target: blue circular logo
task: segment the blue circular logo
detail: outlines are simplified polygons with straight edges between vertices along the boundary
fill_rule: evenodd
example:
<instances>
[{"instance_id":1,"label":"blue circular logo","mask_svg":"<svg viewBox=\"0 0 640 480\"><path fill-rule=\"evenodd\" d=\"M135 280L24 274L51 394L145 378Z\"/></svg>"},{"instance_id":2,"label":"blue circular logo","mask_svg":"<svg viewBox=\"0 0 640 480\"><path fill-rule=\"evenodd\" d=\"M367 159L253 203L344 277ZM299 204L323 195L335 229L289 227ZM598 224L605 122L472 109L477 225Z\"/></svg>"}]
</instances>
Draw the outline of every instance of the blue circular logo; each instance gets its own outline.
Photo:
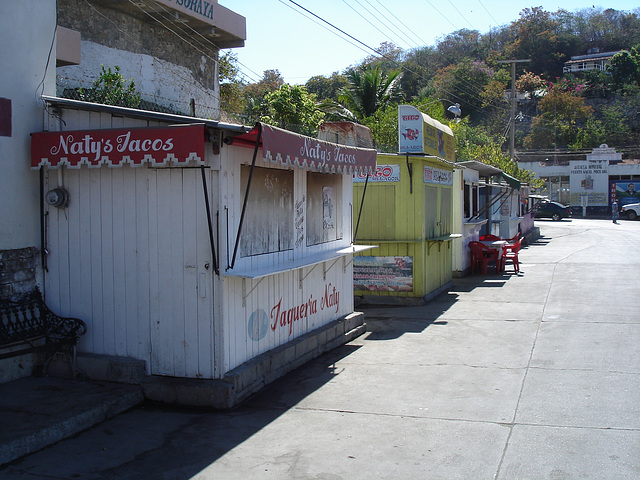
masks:
<instances>
[{"instance_id":1,"label":"blue circular logo","mask_svg":"<svg viewBox=\"0 0 640 480\"><path fill-rule=\"evenodd\" d=\"M269 328L269 324L267 315L265 311L261 309L258 309L251 314L248 323L248 333L250 338L254 341L258 341L265 337L267 333Z\"/></svg>"}]
</instances>

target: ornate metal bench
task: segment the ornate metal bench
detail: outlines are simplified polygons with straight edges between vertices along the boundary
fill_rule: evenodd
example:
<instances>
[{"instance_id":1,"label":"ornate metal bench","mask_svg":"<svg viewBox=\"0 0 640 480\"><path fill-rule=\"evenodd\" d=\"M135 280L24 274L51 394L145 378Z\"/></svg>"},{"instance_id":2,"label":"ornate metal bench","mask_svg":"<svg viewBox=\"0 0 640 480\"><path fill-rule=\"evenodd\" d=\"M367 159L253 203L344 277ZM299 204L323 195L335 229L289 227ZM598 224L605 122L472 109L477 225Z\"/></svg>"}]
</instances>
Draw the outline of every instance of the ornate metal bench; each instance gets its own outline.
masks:
<instances>
[{"instance_id":1,"label":"ornate metal bench","mask_svg":"<svg viewBox=\"0 0 640 480\"><path fill-rule=\"evenodd\" d=\"M76 318L59 316L52 312L45 304L39 289L35 289L27 298L20 302L4 301L0 302L0 359L18 356L28 353L44 353L41 366L46 369L47 362L58 353L70 356L80 337L86 333L87 329L85 322Z\"/></svg>"}]
</instances>

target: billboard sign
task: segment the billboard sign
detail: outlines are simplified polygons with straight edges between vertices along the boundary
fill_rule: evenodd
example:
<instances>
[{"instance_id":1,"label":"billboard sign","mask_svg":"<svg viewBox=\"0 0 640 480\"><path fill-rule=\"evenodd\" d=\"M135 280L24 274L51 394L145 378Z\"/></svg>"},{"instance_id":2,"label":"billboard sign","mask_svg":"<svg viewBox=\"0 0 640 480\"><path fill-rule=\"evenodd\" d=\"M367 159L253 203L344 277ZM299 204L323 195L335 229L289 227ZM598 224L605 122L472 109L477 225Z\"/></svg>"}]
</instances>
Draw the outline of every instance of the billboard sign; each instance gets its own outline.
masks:
<instances>
[{"instance_id":1,"label":"billboard sign","mask_svg":"<svg viewBox=\"0 0 640 480\"><path fill-rule=\"evenodd\" d=\"M590 206L608 206L607 192L608 186L608 160L589 160L572 161L570 169L570 190L571 194L570 201L571 205L582 205L582 198L586 197L586 204Z\"/></svg>"},{"instance_id":2,"label":"billboard sign","mask_svg":"<svg viewBox=\"0 0 640 480\"><path fill-rule=\"evenodd\" d=\"M451 128L439 122L410 105L399 105L398 110L399 142L399 152L431 155L439 157L455 163L455 150L454 137Z\"/></svg>"},{"instance_id":3,"label":"billboard sign","mask_svg":"<svg viewBox=\"0 0 640 480\"><path fill-rule=\"evenodd\" d=\"M614 199L617 200L620 207L634 203L640 203L640 182L632 181L619 181L610 183L610 198L612 203Z\"/></svg>"}]
</instances>

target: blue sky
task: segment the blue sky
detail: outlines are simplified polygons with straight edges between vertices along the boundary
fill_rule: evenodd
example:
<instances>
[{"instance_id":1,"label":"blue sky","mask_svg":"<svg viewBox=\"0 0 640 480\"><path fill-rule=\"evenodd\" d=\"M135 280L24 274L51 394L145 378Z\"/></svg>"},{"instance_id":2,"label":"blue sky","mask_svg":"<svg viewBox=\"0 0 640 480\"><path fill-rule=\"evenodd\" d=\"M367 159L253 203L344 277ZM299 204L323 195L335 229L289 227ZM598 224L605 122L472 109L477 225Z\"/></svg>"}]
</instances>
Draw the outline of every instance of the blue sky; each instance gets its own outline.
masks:
<instances>
[{"instance_id":1,"label":"blue sky","mask_svg":"<svg viewBox=\"0 0 640 480\"><path fill-rule=\"evenodd\" d=\"M519 13L525 8L541 6L547 11L554 12L561 8L571 12L587 8L610 8L627 11L638 9L637 0L610 0L606 3L589 3L579 0L536 1L532 3L518 0L509 1L497 0L294 0L300 5L372 48L376 48L384 41L392 42L404 49L427 45L435 45L436 41L451 32L464 28L477 30L484 33L497 26L506 25L519 18ZM221 4L244 16L247 20L247 40L244 47L232 50L238 54L241 70L249 82L257 82L266 69L278 69L289 84L304 84L309 77L316 75L329 75L335 71L341 72L349 66L358 63L372 52L358 42L343 35L308 13L301 14L302 10L289 0L220 0Z\"/></svg>"}]
</instances>

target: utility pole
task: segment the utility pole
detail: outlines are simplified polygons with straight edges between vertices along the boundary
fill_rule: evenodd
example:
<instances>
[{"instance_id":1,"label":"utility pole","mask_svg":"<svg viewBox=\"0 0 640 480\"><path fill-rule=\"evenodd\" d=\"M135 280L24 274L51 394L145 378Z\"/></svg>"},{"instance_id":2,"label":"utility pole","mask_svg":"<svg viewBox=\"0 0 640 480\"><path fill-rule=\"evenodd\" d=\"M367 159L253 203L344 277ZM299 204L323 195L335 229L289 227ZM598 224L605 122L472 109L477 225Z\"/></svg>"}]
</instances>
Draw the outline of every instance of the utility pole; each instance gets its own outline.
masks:
<instances>
[{"instance_id":1,"label":"utility pole","mask_svg":"<svg viewBox=\"0 0 640 480\"><path fill-rule=\"evenodd\" d=\"M516 97L515 76L516 68L515 70L516 63L526 63L531 61L531 59L525 59L515 60L511 60L499 61L496 63L503 64L511 63L511 79L512 83L511 94L511 107L510 130L510 157L512 161L514 161L515 155L515 121L516 101Z\"/></svg>"}]
</instances>

